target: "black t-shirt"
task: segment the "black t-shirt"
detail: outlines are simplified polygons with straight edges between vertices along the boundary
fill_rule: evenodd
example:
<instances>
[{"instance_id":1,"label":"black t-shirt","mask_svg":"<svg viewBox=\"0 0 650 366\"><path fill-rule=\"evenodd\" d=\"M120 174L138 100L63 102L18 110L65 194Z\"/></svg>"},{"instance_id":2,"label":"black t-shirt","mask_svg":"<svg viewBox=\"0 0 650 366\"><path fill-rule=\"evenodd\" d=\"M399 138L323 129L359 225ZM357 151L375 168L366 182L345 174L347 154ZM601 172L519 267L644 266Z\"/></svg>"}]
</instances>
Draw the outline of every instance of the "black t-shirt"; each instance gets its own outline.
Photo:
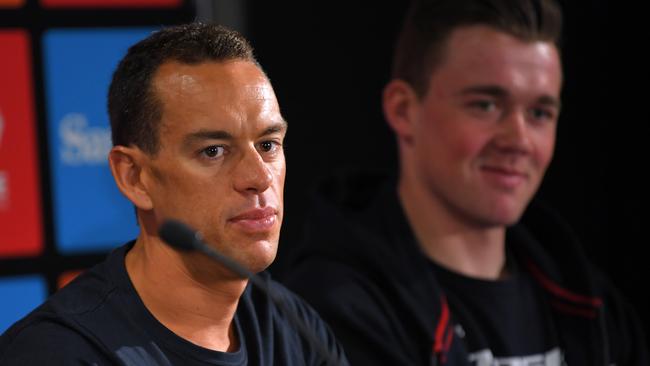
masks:
<instances>
[{"instance_id":1,"label":"black t-shirt","mask_svg":"<svg viewBox=\"0 0 650 366\"><path fill-rule=\"evenodd\" d=\"M45 303L0 336L0 365L186 365L190 366L199 365L325 365L321 355L302 338L265 294L249 284L241 298L234 320L240 348L232 353L214 351L196 345L176 335L155 319L141 301L126 272L124 258L131 245L126 245L115 250L106 261L94 267L54 295ZM309 306L282 286L271 280L267 274L262 274L272 289L301 320L311 329L326 348L340 359L342 364L347 365L343 352L329 329Z\"/></svg>"},{"instance_id":2,"label":"black t-shirt","mask_svg":"<svg viewBox=\"0 0 650 366\"><path fill-rule=\"evenodd\" d=\"M562 365L562 355L554 329L551 314L533 279L525 272L517 270L510 256L509 277L499 280L484 280L463 276L431 261L431 267L445 292L449 306L454 318L454 335L463 342L469 354L469 359L473 365Z\"/></svg>"}]
</instances>

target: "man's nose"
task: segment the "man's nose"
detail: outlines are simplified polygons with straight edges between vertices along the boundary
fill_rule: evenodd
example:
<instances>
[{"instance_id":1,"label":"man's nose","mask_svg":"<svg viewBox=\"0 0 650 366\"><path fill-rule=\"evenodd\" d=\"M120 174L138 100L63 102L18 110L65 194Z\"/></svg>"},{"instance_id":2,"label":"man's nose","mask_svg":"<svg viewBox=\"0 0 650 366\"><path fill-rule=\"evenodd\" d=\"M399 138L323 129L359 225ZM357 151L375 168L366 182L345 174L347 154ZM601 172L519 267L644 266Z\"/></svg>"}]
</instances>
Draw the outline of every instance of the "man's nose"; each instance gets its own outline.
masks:
<instances>
[{"instance_id":1,"label":"man's nose","mask_svg":"<svg viewBox=\"0 0 650 366\"><path fill-rule=\"evenodd\" d=\"M257 150L253 146L250 149L246 150L235 168L234 177L233 181L236 190L241 192L258 193L266 191L271 184L273 177L272 172L267 164Z\"/></svg>"},{"instance_id":2,"label":"man's nose","mask_svg":"<svg viewBox=\"0 0 650 366\"><path fill-rule=\"evenodd\" d=\"M525 111L517 110L512 110L502 118L498 125L498 130L495 139L496 146L503 152L525 154L529 152L531 148L530 130Z\"/></svg>"}]
</instances>

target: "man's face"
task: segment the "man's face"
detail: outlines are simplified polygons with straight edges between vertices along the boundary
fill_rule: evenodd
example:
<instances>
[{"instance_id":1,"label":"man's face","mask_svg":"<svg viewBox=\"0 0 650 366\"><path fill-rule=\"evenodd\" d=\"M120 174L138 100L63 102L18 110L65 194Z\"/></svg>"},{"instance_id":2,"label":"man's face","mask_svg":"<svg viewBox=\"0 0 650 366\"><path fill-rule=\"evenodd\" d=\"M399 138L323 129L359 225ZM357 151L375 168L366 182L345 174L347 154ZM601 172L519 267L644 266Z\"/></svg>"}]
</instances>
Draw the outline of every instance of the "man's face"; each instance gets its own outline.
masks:
<instances>
[{"instance_id":1,"label":"man's face","mask_svg":"<svg viewBox=\"0 0 650 366\"><path fill-rule=\"evenodd\" d=\"M450 35L442 62L433 72L430 78L428 91L417 104L412 134L412 162L417 179L423 183L430 197L454 215L481 227L509 225L517 221L539 186L553 155L562 78L558 51L551 42L524 42L505 33L483 26L460 27Z\"/></svg>"},{"instance_id":2,"label":"man's face","mask_svg":"<svg viewBox=\"0 0 650 366\"><path fill-rule=\"evenodd\" d=\"M167 62L159 68L153 81L155 94L162 106L158 153L149 159L150 180L147 184L153 203L153 211L157 224L168 218L178 219L200 231L210 245L255 272L265 269L275 258L283 212L283 189L285 174L285 159L282 145L286 129L274 92L267 78L255 64L245 61L236 60L223 62L207 62L195 65Z\"/></svg>"}]
</instances>

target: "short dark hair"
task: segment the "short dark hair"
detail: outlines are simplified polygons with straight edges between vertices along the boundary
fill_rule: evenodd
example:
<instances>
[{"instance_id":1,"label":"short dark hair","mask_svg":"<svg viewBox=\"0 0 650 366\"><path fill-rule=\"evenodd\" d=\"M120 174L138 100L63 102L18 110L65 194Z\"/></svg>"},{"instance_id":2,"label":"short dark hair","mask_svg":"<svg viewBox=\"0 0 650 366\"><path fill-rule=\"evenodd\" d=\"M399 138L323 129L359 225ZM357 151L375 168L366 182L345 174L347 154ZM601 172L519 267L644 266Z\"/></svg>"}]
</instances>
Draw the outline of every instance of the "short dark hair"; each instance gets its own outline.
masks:
<instances>
[{"instance_id":1,"label":"short dark hair","mask_svg":"<svg viewBox=\"0 0 650 366\"><path fill-rule=\"evenodd\" d=\"M253 49L246 39L239 33L221 26L198 23L192 23L165 28L154 33L130 47L126 55L120 62L113 76L108 95L108 111L111 125L113 145L129 146L134 145L151 155L155 155L159 147L159 126L162 115L162 107L153 90L152 80L159 67L166 62L173 61L189 64L196 64L209 61L247 60L259 66L253 54Z\"/></svg>"},{"instance_id":2,"label":"short dark hair","mask_svg":"<svg viewBox=\"0 0 650 366\"><path fill-rule=\"evenodd\" d=\"M392 76L397 79L401 79L409 83L420 97L426 94L430 75L443 59L446 42L453 31L461 26L484 25L509 34L525 41L544 41L553 42L559 49L562 26L562 11L554 0L414 0L408 11L394 51Z\"/></svg>"}]
</instances>

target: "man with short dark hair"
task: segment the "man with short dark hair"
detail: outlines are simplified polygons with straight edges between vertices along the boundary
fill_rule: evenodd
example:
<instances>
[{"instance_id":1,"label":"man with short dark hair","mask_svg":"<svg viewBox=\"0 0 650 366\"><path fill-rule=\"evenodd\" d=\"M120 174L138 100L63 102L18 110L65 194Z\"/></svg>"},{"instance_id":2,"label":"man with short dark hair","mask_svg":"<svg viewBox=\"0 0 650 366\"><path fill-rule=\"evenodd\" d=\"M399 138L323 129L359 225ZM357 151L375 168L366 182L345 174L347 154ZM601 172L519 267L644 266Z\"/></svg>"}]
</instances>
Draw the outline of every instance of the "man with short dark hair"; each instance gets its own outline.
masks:
<instances>
[{"instance_id":1,"label":"man with short dark hair","mask_svg":"<svg viewBox=\"0 0 650 366\"><path fill-rule=\"evenodd\" d=\"M287 129L270 82L258 64L247 41L238 33L218 26L193 24L162 29L131 47L114 74L109 93L109 109L114 146L109 155L110 167L119 189L135 205L140 232L138 239L113 251L106 261L86 272L8 330L0 340L0 365L324 365L328 357L319 348L346 365L344 354L327 327L309 306L264 274L269 287L315 336L320 346L300 335L268 295L249 284L249 279L199 253L183 252L165 244L157 232L166 219L177 219L200 231L208 244L254 273L263 272L275 258L283 213L283 189L285 174L283 140Z\"/></svg>"},{"instance_id":2,"label":"man with short dark hair","mask_svg":"<svg viewBox=\"0 0 650 366\"><path fill-rule=\"evenodd\" d=\"M559 112L562 77L559 47L561 12L553 0L421 0L412 4L395 50L393 77L383 91L384 116L397 137L400 162L399 181L385 185L378 184L371 200L364 200L375 178L353 178L364 190L359 192L349 181L341 188L329 184L310 221L304 250L289 276L289 285L309 301L332 327L354 365L648 365L648 355L638 320L616 291L586 259L568 228L551 212L536 203L528 207L552 158Z\"/></svg>"}]
</instances>

